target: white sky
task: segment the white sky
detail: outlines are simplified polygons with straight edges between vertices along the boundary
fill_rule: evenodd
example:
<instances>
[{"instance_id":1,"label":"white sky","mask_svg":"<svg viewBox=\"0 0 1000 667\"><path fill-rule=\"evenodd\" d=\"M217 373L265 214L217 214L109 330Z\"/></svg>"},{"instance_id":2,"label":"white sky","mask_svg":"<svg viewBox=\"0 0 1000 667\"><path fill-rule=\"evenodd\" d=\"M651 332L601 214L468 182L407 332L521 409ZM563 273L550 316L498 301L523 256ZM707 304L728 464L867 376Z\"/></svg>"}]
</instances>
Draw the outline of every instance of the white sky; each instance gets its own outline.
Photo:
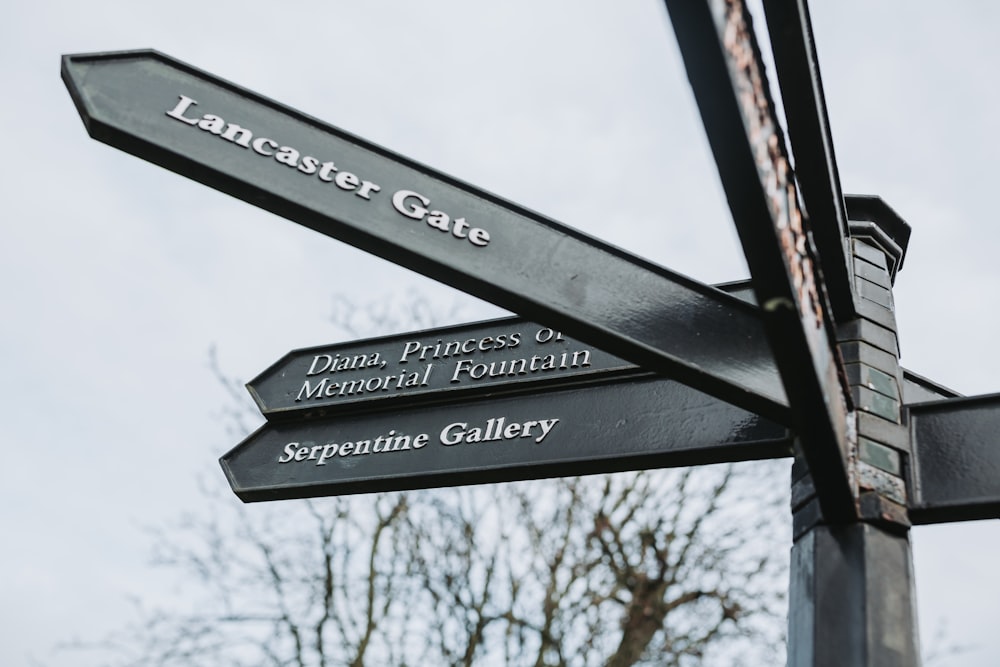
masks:
<instances>
[{"instance_id":1,"label":"white sky","mask_svg":"<svg viewBox=\"0 0 1000 667\"><path fill-rule=\"evenodd\" d=\"M156 596L171 585L148 570L149 540L142 526L163 523L197 507L196 479L221 477L216 458L233 446L218 418L225 397L207 369L208 347L217 344L225 369L247 380L290 349L330 342L330 299L339 291L362 303L416 289L437 301L463 304L462 320L497 316L498 310L89 139L59 78L60 54L152 47L707 283L739 279L747 275L665 11L658 1L348 3L335 1L174 3L51 0L7 6L0 34L3 234L0 238L0 355L4 376L0 480L0 665L77 665L81 656L51 651L55 642L99 636L127 621L129 594ZM812 10L844 191L880 195L914 227L912 241L895 292L904 366L969 395L1000 391L996 336L1000 321L994 293L1000 282L1000 234L995 223L997 56L992 45L1000 4L815 2ZM995 521L914 530L918 596L924 637L946 621L951 642L977 646L948 664L992 666L1000 652L1000 584L996 572L1000 527Z\"/></svg>"}]
</instances>

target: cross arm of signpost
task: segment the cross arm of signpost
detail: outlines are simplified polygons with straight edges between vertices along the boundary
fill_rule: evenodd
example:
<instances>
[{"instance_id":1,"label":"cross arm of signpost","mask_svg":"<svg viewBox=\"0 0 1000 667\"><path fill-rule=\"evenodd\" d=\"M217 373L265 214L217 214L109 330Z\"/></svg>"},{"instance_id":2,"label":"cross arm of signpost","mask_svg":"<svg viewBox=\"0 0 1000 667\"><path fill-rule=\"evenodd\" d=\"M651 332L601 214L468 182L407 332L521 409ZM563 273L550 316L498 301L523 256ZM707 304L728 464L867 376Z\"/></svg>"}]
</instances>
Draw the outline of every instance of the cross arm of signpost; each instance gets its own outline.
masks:
<instances>
[{"instance_id":1,"label":"cross arm of signpost","mask_svg":"<svg viewBox=\"0 0 1000 667\"><path fill-rule=\"evenodd\" d=\"M788 403L756 308L720 291L670 271L257 94L157 52L148 50L63 56L62 76L91 137L318 231L572 335L653 372L667 375L733 404L784 423L789 419Z\"/></svg>"},{"instance_id":2,"label":"cross arm of signpost","mask_svg":"<svg viewBox=\"0 0 1000 667\"><path fill-rule=\"evenodd\" d=\"M853 408L836 347L832 316L822 278L799 205L799 197L753 31L750 15L741 2L720 0L667 0L666 4L751 273L764 324L792 408L792 426L799 435L824 516L831 521L854 520L857 516L851 460L854 452L848 413Z\"/></svg>"},{"instance_id":3,"label":"cross arm of signpost","mask_svg":"<svg viewBox=\"0 0 1000 667\"><path fill-rule=\"evenodd\" d=\"M913 496L910 500L909 517L917 524L1000 518L1000 404L1000 394L945 399L908 406L912 448Z\"/></svg>"},{"instance_id":4,"label":"cross arm of signpost","mask_svg":"<svg viewBox=\"0 0 1000 667\"><path fill-rule=\"evenodd\" d=\"M265 418L276 421L307 419L379 408L392 403L444 403L457 399L514 394L533 394L556 387L606 384L623 378L656 377L640 367L551 329L514 316L492 320L311 347L290 351L245 385ZM904 369L902 373L902 392L905 405L958 397L954 392L930 380ZM748 280L716 286L743 299L753 299Z\"/></svg>"},{"instance_id":5,"label":"cross arm of signpost","mask_svg":"<svg viewBox=\"0 0 1000 667\"><path fill-rule=\"evenodd\" d=\"M676 382L648 375L613 379L601 383L549 388L528 394L452 395L445 403L417 403L388 399L377 410L347 411L319 418L271 420L219 460L235 493L245 502L486 483L785 457L791 453L792 436L784 427Z\"/></svg>"}]
</instances>

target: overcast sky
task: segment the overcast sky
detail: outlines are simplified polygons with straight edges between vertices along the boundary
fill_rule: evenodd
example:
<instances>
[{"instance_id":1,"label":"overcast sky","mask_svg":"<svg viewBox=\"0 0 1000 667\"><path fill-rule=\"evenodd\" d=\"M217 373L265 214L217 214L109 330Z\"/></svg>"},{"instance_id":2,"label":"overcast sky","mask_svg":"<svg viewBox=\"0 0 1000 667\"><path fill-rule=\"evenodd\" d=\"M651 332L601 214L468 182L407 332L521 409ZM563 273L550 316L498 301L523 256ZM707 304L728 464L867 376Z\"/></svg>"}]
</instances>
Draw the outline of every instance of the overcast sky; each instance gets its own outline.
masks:
<instances>
[{"instance_id":1,"label":"overcast sky","mask_svg":"<svg viewBox=\"0 0 1000 667\"><path fill-rule=\"evenodd\" d=\"M499 310L90 139L59 77L60 54L152 47L707 283L748 277L664 7L656 0L628 1L353 3L335 1L172 3L49 0L6 7L0 50L3 133L0 356L4 377L0 480L0 665L80 665L81 656L51 650L55 642L97 637L129 620L128 595L155 596L171 586L148 569L149 539L143 529L198 508L197 478L221 479L217 458L234 446L218 417L225 397L208 369L208 349L215 344L225 370L248 380L291 349L332 342L329 321L334 294L345 294L359 303L406 298L412 288L467 320L498 316ZM997 339L1000 235L995 216L997 73L1000 57L991 49L1000 9L996 3L813 2L814 23L844 191L879 195L913 226L913 236L895 292L904 366L967 395L1000 391ZM951 641L976 647L948 664L993 666L1000 649L999 527L995 521L913 530L923 637L946 621Z\"/></svg>"}]
</instances>

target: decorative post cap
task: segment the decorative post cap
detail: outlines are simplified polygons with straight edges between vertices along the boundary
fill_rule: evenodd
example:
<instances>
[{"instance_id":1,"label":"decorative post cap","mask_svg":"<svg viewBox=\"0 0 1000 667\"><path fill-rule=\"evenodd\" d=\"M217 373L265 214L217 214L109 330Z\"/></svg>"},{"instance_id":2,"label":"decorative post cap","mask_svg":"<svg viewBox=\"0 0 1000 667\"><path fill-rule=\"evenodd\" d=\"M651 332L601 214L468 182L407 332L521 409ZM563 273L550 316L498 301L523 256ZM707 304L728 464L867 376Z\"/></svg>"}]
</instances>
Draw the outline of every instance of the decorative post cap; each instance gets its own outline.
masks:
<instances>
[{"instance_id":1,"label":"decorative post cap","mask_svg":"<svg viewBox=\"0 0 1000 667\"><path fill-rule=\"evenodd\" d=\"M849 230L852 238L865 237L884 252L889 263L890 278L894 281L897 272L901 270L912 228L880 197L873 195L844 195L849 222Z\"/></svg>"}]
</instances>

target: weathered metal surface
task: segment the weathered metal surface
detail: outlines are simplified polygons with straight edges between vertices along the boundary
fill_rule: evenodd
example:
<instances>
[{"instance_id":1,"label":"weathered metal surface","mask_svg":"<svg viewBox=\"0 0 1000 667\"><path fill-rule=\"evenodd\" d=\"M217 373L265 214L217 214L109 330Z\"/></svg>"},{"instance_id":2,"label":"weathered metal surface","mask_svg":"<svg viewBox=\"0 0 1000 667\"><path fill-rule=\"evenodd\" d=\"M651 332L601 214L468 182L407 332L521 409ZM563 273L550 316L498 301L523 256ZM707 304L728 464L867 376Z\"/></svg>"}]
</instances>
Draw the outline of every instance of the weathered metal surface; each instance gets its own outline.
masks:
<instances>
[{"instance_id":1,"label":"weathered metal surface","mask_svg":"<svg viewBox=\"0 0 1000 667\"><path fill-rule=\"evenodd\" d=\"M856 238L866 236L881 249L881 253L870 253L870 259L888 270L891 285L902 267L912 230L902 217L880 197L875 195L848 194L844 198L850 223L851 236ZM871 252L866 248L857 248L862 252Z\"/></svg>"},{"instance_id":2,"label":"weathered metal surface","mask_svg":"<svg viewBox=\"0 0 1000 667\"><path fill-rule=\"evenodd\" d=\"M581 387L526 396L513 396L392 409L298 422L270 422L220 459L234 492L245 501L269 500L469 484L791 456L791 438L785 428L673 381L646 379Z\"/></svg>"},{"instance_id":3,"label":"weathered metal surface","mask_svg":"<svg viewBox=\"0 0 1000 667\"><path fill-rule=\"evenodd\" d=\"M780 420L787 418L787 402L756 309L714 289L653 264L238 86L153 51L64 56L62 76L91 136L147 160L552 327L653 371L666 374L735 404Z\"/></svg>"},{"instance_id":4,"label":"weathered metal surface","mask_svg":"<svg viewBox=\"0 0 1000 667\"><path fill-rule=\"evenodd\" d=\"M913 372L903 369L903 400L906 405L961 397L959 393Z\"/></svg>"},{"instance_id":5,"label":"weathered metal surface","mask_svg":"<svg viewBox=\"0 0 1000 667\"><path fill-rule=\"evenodd\" d=\"M848 233L847 212L840 182L808 7L805 0L765 0L764 5L769 37L795 164L796 179L801 190L832 310L835 321L847 321L855 316L851 254L844 249Z\"/></svg>"},{"instance_id":6,"label":"weathered metal surface","mask_svg":"<svg viewBox=\"0 0 1000 667\"><path fill-rule=\"evenodd\" d=\"M909 423L912 440L915 489L910 507L911 520L916 524L1000 518L1000 393L973 397L957 398L909 406Z\"/></svg>"},{"instance_id":7,"label":"weathered metal surface","mask_svg":"<svg viewBox=\"0 0 1000 667\"><path fill-rule=\"evenodd\" d=\"M920 665L920 655L915 633L916 613L913 592L913 575L908 536L889 532L865 523L851 523L834 526L817 526L796 542L792 550L788 654L787 667L901 666L914 667Z\"/></svg>"},{"instance_id":8,"label":"weathered metal surface","mask_svg":"<svg viewBox=\"0 0 1000 667\"><path fill-rule=\"evenodd\" d=\"M857 516L856 489L852 466L856 453L849 392L834 343L835 336L819 271L815 264L791 169L751 25L749 13L739 0L667 0L668 9L747 260L767 333L793 411L791 423L799 434L825 516L830 520L850 520Z\"/></svg>"}]
</instances>

